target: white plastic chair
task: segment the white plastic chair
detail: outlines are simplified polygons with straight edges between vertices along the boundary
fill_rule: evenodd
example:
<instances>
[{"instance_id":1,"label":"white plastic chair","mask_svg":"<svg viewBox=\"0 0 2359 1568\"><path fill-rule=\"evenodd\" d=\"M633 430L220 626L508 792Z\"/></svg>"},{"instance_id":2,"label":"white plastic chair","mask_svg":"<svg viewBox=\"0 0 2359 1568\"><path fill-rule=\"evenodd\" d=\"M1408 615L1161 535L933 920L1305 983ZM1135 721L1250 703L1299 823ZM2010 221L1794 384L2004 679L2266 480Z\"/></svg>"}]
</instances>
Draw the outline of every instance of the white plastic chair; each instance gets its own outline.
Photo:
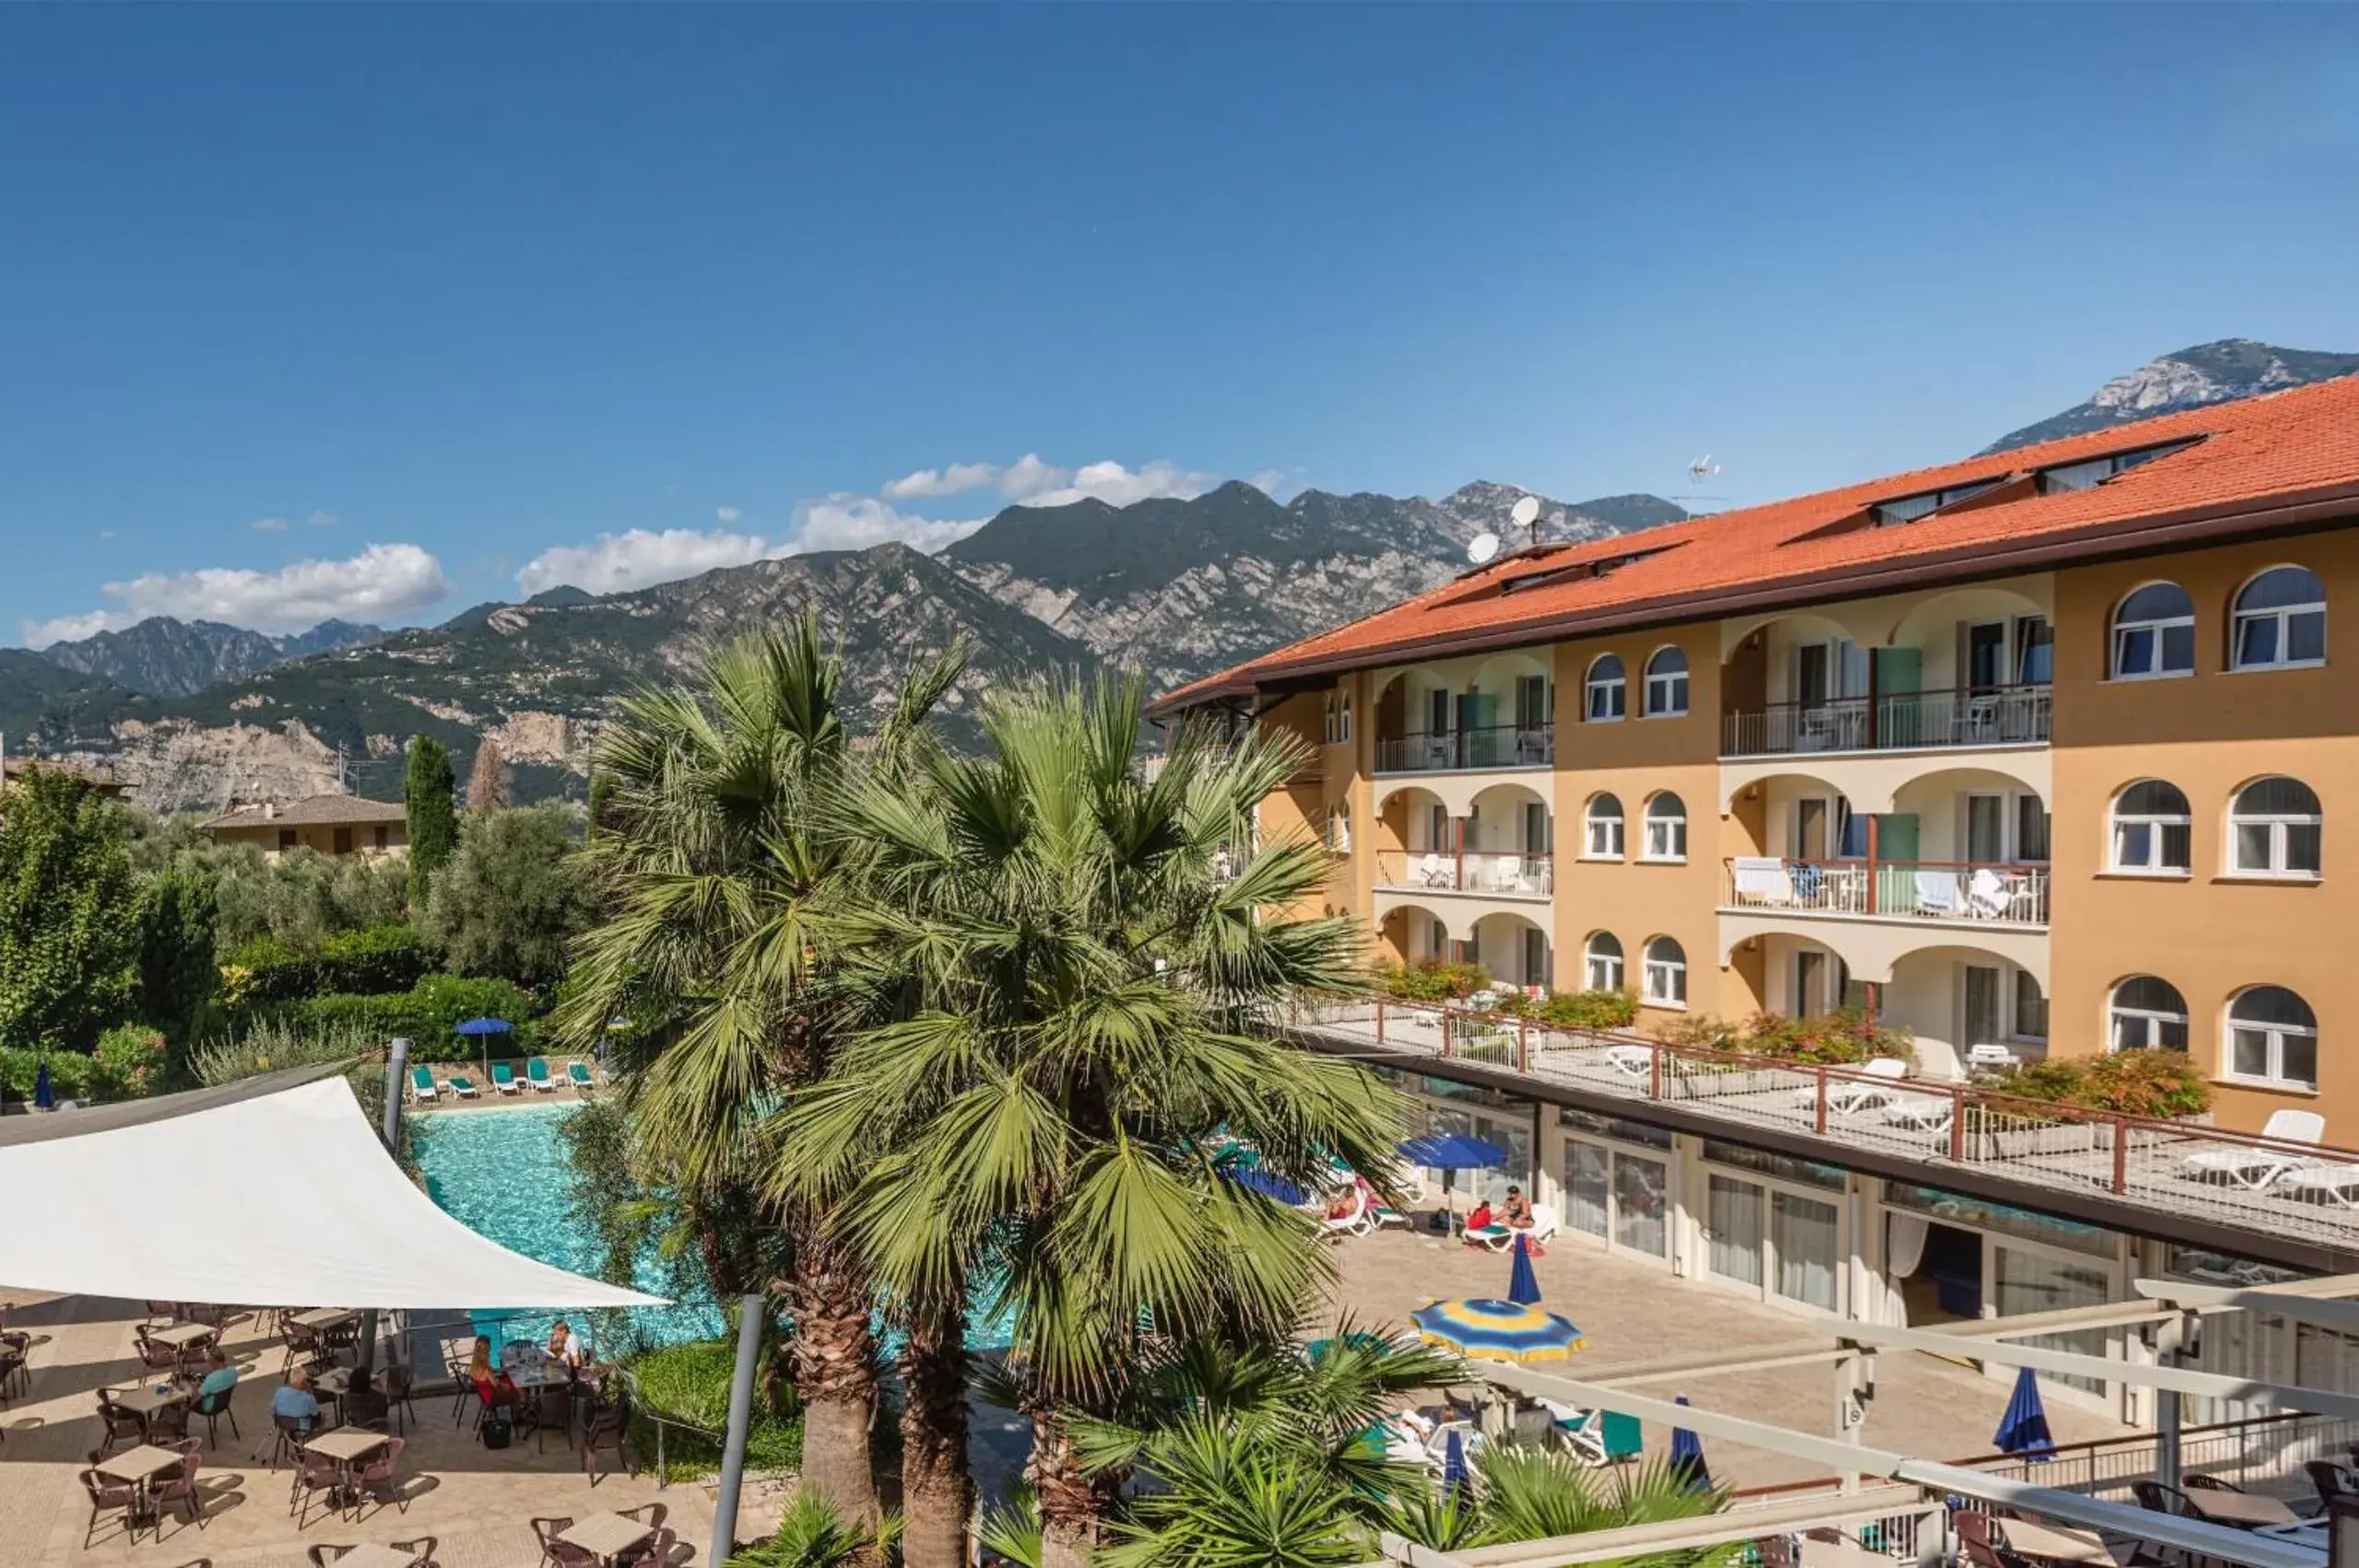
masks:
<instances>
[{"instance_id":1,"label":"white plastic chair","mask_svg":"<svg viewBox=\"0 0 2359 1568\"><path fill-rule=\"evenodd\" d=\"M1647 1078L1651 1074L1654 1053L1649 1047L1633 1044L1613 1044L1606 1047L1605 1055L1609 1065L1620 1073L1632 1078Z\"/></svg>"},{"instance_id":2,"label":"white plastic chair","mask_svg":"<svg viewBox=\"0 0 2359 1568\"><path fill-rule=\"evenodd\" d=\"M2305 1158L2286 1151L2242 1147L2224 1147L2190 1153L2181 1162L2180 1174L2190 1179L2258 1189L2278 1181L2288 1173L2309 1163ZM2279 1142L2316 1145L2323 1138L2326 1119L2318 1112L2281 1108L2271 1114L2259 1136Z\"/></svg>"},{"instance_id":3,"label":"white plastic chair","mask_svg":"<svg viewBox=\"0 0 2359 1568\"><path fill-rule=\"evenodd\" d=\"M1445 887L1450 878L1447 869L1439 854L1428 853L1419 861L1418 873L1422 885L1429 888Z\"/></svg>"},{"instance_id":4,"label":"white plastic chair","mask_svg":"<svg viewBox=\"0 0 2359 1568\"><path fill-rule=\"evenodd\" d=\"M1967 911L1976 918L1990 919L1999 918L2008 913L2011 902L2005 880L1994 870L1985 867L1974 870L1968 880L1965 893Z\"/></svg>"}]
</instances>

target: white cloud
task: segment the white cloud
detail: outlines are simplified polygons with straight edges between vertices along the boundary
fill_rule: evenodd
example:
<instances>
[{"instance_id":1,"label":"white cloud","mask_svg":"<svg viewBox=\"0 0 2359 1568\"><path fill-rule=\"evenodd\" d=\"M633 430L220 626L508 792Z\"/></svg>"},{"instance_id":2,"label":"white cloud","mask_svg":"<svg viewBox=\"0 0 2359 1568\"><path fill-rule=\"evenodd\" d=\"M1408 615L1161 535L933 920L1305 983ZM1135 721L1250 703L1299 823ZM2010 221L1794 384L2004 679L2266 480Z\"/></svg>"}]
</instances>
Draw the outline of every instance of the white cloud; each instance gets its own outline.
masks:
<instances>
[{"instance_id":1,"label":"white cloud","mask_svg":"<svg viewBox=\"0 0 2359 1568\"><path fill-rule=\"evenodd\" d=\"M773 553L784 555L832 549L861 549L895 539L930 554L979 529L987 519L938 522L902 513L876 499L842 493L807 503L797 510L795 538Z\"/></svg>"},{"instance_id":2,"label":"white cloud","mask_svg":"<svg viewBox=\"0 0 2359 1568\"><path fill-rule=\"evenodd\" d=\"M33 647L125 626L152 616L211 619L269 632L301 631L330 618L366 622L396 619L445 597L449 588L437 559L416 544L370 544L358 555L340 560L303 560L267 572L238 568L209 568L178 574L152 573L102 585L102 595L118 604L84 614L23 626L26 643Z\"/></svg>"},{"instance_id":3,"label":"white cloud","mask_svg":"<svg viewBox=\"0 0 2359 1568\"><path fill-rule=\"evenodd\" d=\"M771 553L771 546L761 536L725 530L666 529L659 532L635 528L621 534L607 534L585 545L553 547L536 557L517 572L517 582L528 595L566 584L595 594L623 592L724 567L744 564Z\"/></svg>"},{"instance_id":4,"label":"white cloud","mask_svg":"<svg viewBox=\"0 0 2359 1568\"><path fill-rule=\"evenodd\" d=\"M289 525L286 519L278 517L265 517L254 520L250 525L254 530L266 532L285 532Z\"/></svg>"},{"instance_id":5,"label":"white cloud","mask_svg":"<svg viewBox=\"0 0 2359 1568\"><path fill-rule=\"evenodd\" d=\"M724 525L735 525L742 520L743 513L741 509L732 506L723 506L716 509L715 514L717 521Z\"/></svg>"},{"instance_id":6,"label":"white cloud","mask_svg":"<svg viewBox=\"0 0 2359 1568\"><path fill-rule=\"evenodd\" d=\"M1117 462L1110 460L1083 466L1073 473L1067 484L1060 470L1046 470L1060 476L1054 486L1035 490L1022 497L1026 504L1039 507L1060 506L1085 499L1095 499L1118 507L1144 500L1159 498L1190 499L1207 492L1219 483L1219 477L1157 459L1133 470Z\"/></svg>"},{"instance_id":7,"label":"white cloud","mask_svg":"<svg viewBox=\"0 0 2359 1568\"><path fill-rule=\"evenodd\" d=\"M1001 492L1012 500L1021 501L1065 485L1070 477L1067 470L1047 464L1035 454L1028 454L1002 471L999 479Z\"/></svg>"},{"instance_id":8,"label":"white cloud","mask_svg":"<svg viewBox=\"0 0 2359 1568\"><path fill-rule=\"evenodd\" d=\"M987 463L951 464L943 469L921 469L885 483L879 494L888 501L944 497L987 486L1001 473L997 465Z\"/></svg>"},{"instance_id":9,"label":"white cloud","mask_svg":"<svg viewBox=\"0 0 2359 1568\"><path fill-rule=\"evenodd\" d=\"M316 527L331 527L338 525L340 520L334 514L324 511L313 511L307 515L306 521L309 525Z\"/></svg>"}]
</instances>

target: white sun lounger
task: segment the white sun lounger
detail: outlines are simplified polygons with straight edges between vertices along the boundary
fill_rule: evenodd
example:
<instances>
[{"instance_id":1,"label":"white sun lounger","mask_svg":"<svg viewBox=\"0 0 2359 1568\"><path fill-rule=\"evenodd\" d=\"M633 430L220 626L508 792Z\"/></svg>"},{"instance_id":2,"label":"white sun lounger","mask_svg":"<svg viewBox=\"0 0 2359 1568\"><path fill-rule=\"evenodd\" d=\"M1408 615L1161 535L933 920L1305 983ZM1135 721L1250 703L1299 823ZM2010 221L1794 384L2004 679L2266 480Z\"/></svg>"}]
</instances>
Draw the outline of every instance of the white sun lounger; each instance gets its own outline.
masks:
<instances>
[{"instance_id":1,"label":"white sun lounger","mask_svg":"<svg viewBox=\"0 0 2359 1568\"><path fill-rule=\"evenodd\" d=\"M1955 1113L1955 1102L1948 1096L1906 1095L1896 1096L1883 1113L1882 1119L1888 1125L1914 1131L1940 1133L1949 1131Z\"/></svg>"},{"instance_id":2,"label":"white sun lounger","mask_svg":"<svg viewBox=\"0 0 2359 1568\"><path fill-rule=\"evenodd\" d=\"M2179 1174L2188 1179L2257 1189L2270 1185L2290 1172L2309 1162L2305 1157L2292 1151L2230 1146L2201 1150L2188 1155L2181 1162ZM2280 1109L2271 1113L2260 1134L2263 1138L2288 1143L2316 1145L2323 1137L2326 1120L2320 1114L2306 1110Z\"/></svg>"},{"instance_id":3,"label":"white sun lounger","mask_svg":"<svg viewBox=\"0 0 2359 1568\"><path fill-rule=\"evenodd\" d=\"M1844 1114L1853 1114L1891 1103L1895 1092L1881 1081L1870 1083L1849 1078L1831 1080L1826 1088L1829 1111ZM1875 1057L1853 1070L1877 1080L1902 1080L1907 1076L1908 1064L1901 1058ZM1814 1106L1818 1091L1814 1087L1797 1091L1793 1102L1805 1108Z\"/></svg>"},{"instance_id":4,"label":"white sun lounger","mask_svg":"<svg viewBox=\"0 0 2359 1568\"><path fill-rule=\"evenodd\" d=\"M1609 1065L1623 1075L1634 1078L1646 1078L1651 1074L1654 1053L1649 1047L1633 1044L1615 1044L1606 1047L1605 1055Z\"/></svg>"},{"instance_id":5,"label":"white sun lounger","mask_svg":"<svg viewBox=\"0 0 2359 1568\"><path fill-rule=\"evenodd\" d=\"M2336 1202L2346 1208L2359 1208L2359 1164L2321 1162L2297 1166L2280 1174L2272 1185L2272 1191L2298 1198Z\"/></svg>"}]
</instances>

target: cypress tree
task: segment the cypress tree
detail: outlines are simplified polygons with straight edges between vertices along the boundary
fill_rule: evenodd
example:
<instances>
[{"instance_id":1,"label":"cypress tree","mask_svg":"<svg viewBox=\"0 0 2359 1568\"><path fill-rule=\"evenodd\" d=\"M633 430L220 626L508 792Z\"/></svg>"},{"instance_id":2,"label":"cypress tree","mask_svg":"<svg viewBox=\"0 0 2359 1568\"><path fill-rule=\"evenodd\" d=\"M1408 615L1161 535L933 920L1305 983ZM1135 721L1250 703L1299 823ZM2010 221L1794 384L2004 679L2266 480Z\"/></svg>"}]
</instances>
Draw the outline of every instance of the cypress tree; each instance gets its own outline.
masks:
<instances>
[{"instance_id":1,"label":"cypress tree","mask_svg":"<svg viewBox=\"0 0 2359 1568\"><path fill-rule=\"evenodd\" d=\"M409 904L414 915L425 909L432 878L453 855L457 837L454 770L447 749L429 736L418 735L410 745L404 795L410 877Z\"/></svg>"}]
</instances>

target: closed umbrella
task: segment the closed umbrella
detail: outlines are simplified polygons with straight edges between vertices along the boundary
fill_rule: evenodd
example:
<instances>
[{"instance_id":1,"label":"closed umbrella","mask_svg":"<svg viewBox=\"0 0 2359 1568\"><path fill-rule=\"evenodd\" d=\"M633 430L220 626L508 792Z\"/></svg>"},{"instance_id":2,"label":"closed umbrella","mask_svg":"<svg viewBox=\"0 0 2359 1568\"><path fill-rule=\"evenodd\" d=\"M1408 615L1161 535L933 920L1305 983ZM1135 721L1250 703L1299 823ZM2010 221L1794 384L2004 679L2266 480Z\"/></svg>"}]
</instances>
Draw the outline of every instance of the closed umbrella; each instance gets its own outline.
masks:
<instances>
[{"instance_id":1,"label":"closed umbrella","mask_svg":"<svg viewBox=\"0 0 2359 1568\"><path fill-rule=\"evenodd\" d=\"M1455 1426L1448 1432L1445 1444L1442 1481L1445 1491L1454 1491L1468 1485L1471 1478L1466 1460L1462 1432Z\"/></svg>"},{"instance_id":2,"label":"closed umbrella","mask_svg":"<svg viewBox=\"0 0 2359 1568\"><path fill-rule=\"evenodd\" d=\"M506 1020L494 1018L479 1017L460 1022L454 1030L459 1035L478 1037L482 1045L484 1077L489 1080L488 1040L490 1035L510 1032L513 1026Z\"/></svg>"},{"instance_id":3,"label":"closed umbrella","mask_svg":"<svg viewBox=\"0 0 2359 1568\"><path fill-rule=\"evenodd\" d=\"M1516 1239L1507 1301L1519 1305L1534 1305L1541 1301L1541 1293L1530 1256L1527 1235L1519 1233Z\"/></svg>"},{"instance_id":4,"label":"closed umbrella","mask_svg":"<svg viewBox=\"0 0 2359 1568\"><path fill-rule=\"evenodd\" d=\"M2030 1367L2021 1369L1993 1442L2003 1452L2023 1457L2034 1464L2051 1461L2054 1445L2035 1373Z\"/></svg>"},{"instance_id":5,"label":"closed umbrella","mask_svg":"<svg viewBox=\"0 0 2359 1568\"><path fill-rule=\"evenodd\" d=\"M54 1092L45 1057L39 1065L32 1097L32 1104L39 1110L53 1110L55 1102Z\"/></svg>"},{"instance_id":6,"label":"closed umbrella","mask_svg":"<svg viewBox=\"0 0 2359 1568\"><path fill-rule=\"evenodd\" d=\"M1411 1164L1443 1172L1444 1214L1449 1214L1452 1173L1460 1169L1490 1169L1501 1167L1508 1158L1507 1151L1495 1144L1468 1135L1440 1134L1410 1138L1398 1146L1398 1156Z\"/></svg>"},{"instance_id":7,"label":"closed umbrella","mask_svg":"<svg viewBox=\"0 0 2359 1568\"><path fill-rule=\"evenodd\" d=\"M1682 1477L1693 1491L1710 1491L1712 1483L1698 1436L1688 1428L1679 1427L1674 1429L1671 1439L1669 1463L1672 1473ZM1689 1402L1687 1397L1681 1394L1675 1397L1677 1404L1686 1406Z\"/></svg>"},{"instance_id":8,"label":"closed umbrella","mask_svg":"<svg viewBox=\"0 0 2359 1568\"><path fill-rule=\"evenodd\" d=\"M1565 1359L1586 1346L1579 1328L1564 1317L1531 1306L1495 1299L1479 1298L1435 1302L1411 1314L1411 1321L1425 1342L1444 1346L1468 1357L1520 1362Z\"/></svg>"}]
</instances>

